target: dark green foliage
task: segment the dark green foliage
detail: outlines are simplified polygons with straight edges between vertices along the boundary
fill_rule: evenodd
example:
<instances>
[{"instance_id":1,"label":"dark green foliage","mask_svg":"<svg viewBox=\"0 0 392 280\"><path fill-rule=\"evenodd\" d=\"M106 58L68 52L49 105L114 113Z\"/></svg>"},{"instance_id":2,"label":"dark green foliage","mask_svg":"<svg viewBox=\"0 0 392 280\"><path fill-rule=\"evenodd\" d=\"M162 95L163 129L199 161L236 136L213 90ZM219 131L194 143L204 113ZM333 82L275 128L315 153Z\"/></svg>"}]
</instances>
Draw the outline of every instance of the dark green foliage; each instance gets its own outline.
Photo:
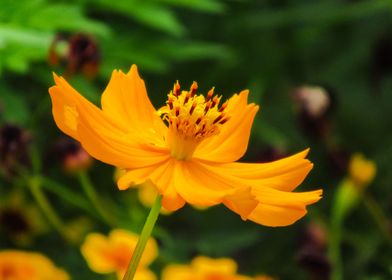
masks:
<instances>
[{"instance_id":1,"label":"dark green foliage","mask_svg":"<svg viewBox=\"0 0 392 280\"><path fill-rule=\"evenodd\" d=\"M310 213L295 225L283 228L267 228L244 221L221 206L201 211L187 207L169 216L161 216L154 234L161 244L160 255L153 267L157 272L170 262L188 262L194 255L203 254L215 257L233 257L238 261L240 272L250 275L267 273L280 279L313 279L299 260L305 237L304 231L311 224L323 224L327 237L331 220L331 208L338 185L346 175L345 163L339 170L336 163L339 156L360 152L376 162L378 169L376 178L362 194L373 199L390 227L392 207L390 163L392 159L392 5L390 0L274 0L266 1L176 0L90 0L76 1L24 0L0 0L0 125L11 123L20 125L32 134L31 150L36 154L27 168L68 188L44 186L57 211L67 224L82 218L87 231L109 232L110 228L95 215L77 206L85 200L77 178L65 174L51 153L54 141L62 135L53 122L47 89L53 84L51 72L67 73L67 61L56 65L49 65L49 50L57 34L87 34L96 40L99 50L99 71L95 77L83 75L82 70L69 76L70 83L96 105L113 69L128 70L132 63L137 64L154 104L159 108L176 79L186 88L196 79L202 93L215 86L217 92L227 97L245 88L251 91L250 100L262 106L254 124L246 160L257 161L267 159L265 151L271 148L288 155L311 146L310 158L316 165L299 190L315 189L320 186L324 189L324 199L309 208ZM343 223L342 252L344 279L392 279L392 231L383 232L364 202L360 201ZM0 248L19 248L43 252L72 274L74 279L107 279L89 271L79 251L78 244L66 243L58 233L51 229L32 237L32 241L26 245L9 238L0 227ZM141 206L134 190L119 192L113 182L113 168L96 162L89 172L98 192L120 220L121 226L139 232L148 210ZM327 118L329 131L321 137L314 137L314 131L305 131L293 98L294 88L303 85L320 85L332 93L334 105ZM18 190L26 193L30 204L34 204L22 175L12 179L0 172L0 211L8 202L10 194Z\"/></svg>"}]
</instances>

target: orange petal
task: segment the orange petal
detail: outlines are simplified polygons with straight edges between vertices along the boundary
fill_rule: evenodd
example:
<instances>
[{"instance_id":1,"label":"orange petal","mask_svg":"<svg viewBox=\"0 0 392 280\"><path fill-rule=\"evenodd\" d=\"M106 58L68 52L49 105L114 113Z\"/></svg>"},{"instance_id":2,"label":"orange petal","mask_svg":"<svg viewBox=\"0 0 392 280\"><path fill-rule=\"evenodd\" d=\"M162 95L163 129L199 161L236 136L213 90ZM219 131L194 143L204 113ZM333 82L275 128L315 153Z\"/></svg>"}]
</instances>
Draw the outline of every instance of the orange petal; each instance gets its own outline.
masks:
<instances>
[{"instance_id":1,"label":"orange petal","mask_svg":"<svg viewBox=\"0 0 392 280\"><path fill-rule=\"evenodd\" d=\"M313 164L305 158L309 150L307 149L290 157L268 163L238 163L238 162L223 164L216 164L210 163L210 165L223 174L229 174L242 182L242 184L252 186L259 186L272 188L285 191L291 191L297 187L301 183L312 168Z\"/></svg>"},{"instance_id":2,"label":"orange petal","mask_svg":"<svg viewBox=\"0 0 392 280\"><path fill-rule=\"evenodd\" d=\"M255 209L249 216L248 219L260 224L267 226L286 226L295 222L307 213L306 206L315 203L321 198L322 190L297 193L291 192L286 192L268 188L261 188L253 189L253 192L259 201L260 202Z\"/></svg>"},{"instance_id":3,"label":"orange petal","mask_svg":"<svg viewBox=\"0 0 392 280\"><path fill-rule=\"evenodd\" d=\"M59 128L61 130L66 134L79 141L79 137L77 133L78 114L75 103L73 100L71 95L64 95L58 92L58 87L54 86L49 89L52 102L52 113L56 124Z\"/></svg>"},{"instance_id":4,"label":"orange petal","mask_svg":"<svg viewBox=\"0 0 392 280\"><path fill-rule=\"evenodd\" d=\"M246 220L258 204L258 203L254 196L252 195L250 187L246 187L244 188L238 188L235 193L232 194L225 197L224 202L223 200L224 205L232 211L240 215L243 220Z\"/></svg>"},{"instance_id":5,"label":"orange petal","mask_svg":"<svg viewBox=\"0 0 392 280\"><path fill-rule=\"evenodd\" d=\"M161 187L159 188L162 193L167 187L166 181L164 179L170 178L172 171L172 162L169 160L165 160L149 166L127 170L127 172L120 177L117 183L119 189L122 190L128 189L130 187L141 184L149 180L156 183L159 182Z\"/></svg>"},{"instance_id":6,"label":"orange petal","mask_svg":"<svg viewBox=\"0 0 392 280\"><path fill-rule=\"evenodd\" d=\"M104 253L110 250L110 245L106 237L101 234L95 233L90 233L86 238L84 243L82 244L81 249L82 254L86 260L91 270L92 270L98 273L110 273L115 272L116 268L114 264Z\"/></svg>"},{"instance_id":7,"label":"orange petal","mask_svg":"<svg viewBox=\"0 0 392 280\"><path fill-rule=\"evenodd\" d=\"M168 149L164 149L151 145L134 143L128 138L137 138L117 135L112 132L102 128L100 128L98 123L92 123L83 117L81 113L80 122L78 128L78 132L82 146L92 156L106 163L122 168L138 168L153 165L159 162L163 161L169 157Z\"/></svg>"},{"instance_id":8,"label":"orange petal","mask_svg":"<svg viewBox=\"0 0 392 280\"><path fill-rule=\"evenodd\" d=\"M225 258L213 259L208 257L202 256L197 256L192 260L191 264L195 271L195 272L204 276L208 279L212 276L217 275L219 279L232 279L235 274L236 276L237 270L237 265L235 261L229 258Z\"/></svg>"},{"instance_id":9,"label":"orange petal","mask_svg":"<svg viewBox=\"0 0 392 280\"><path fill-rule=\"evenodd\" d=\"M161 279L164 280L188 279L192 279L195 275L193 270L191 266L187 265L182 265L170 264L163 269Z\"/></svg>"},{"instance_id":10,"label":"orange petal","mask_svg":"<svg viewBox=\"0 0 392 280\"><path fill-rule=\"evenodd\" d=\"M253 211L257 204L255 198L251 193L251 189L248 185L244 185L241 181L227 173L223 173L208 163L194 160L191 166L189 169L192 175L192 180L199 185L197 188L200 192L194 190L197 186L186 189L184 187L180 191L179 186L177 190L186 200L193 200L195 205L206 206L209 204L203 205L203 198L205 203L209 201L212 203L222 203L234 212L238 214L245 220L252 210ZM190 179L190 176L185 177Z\"/></svg>"},{"instance_id":11,"label":"orange petal","mask_svg":"<svg viewBox=\"0 0 392 280\"><path fill-rule=\"evenodd\" d=\"M185 201L176 191L172 185L171 185L162 193L163 197L162 201L162 205L166 210L171 211L175 211L181 208L185 205L186 202Z\"/></svg>"},{"instance_id":12,"label":"orange petal","mask_svg":"<svg viewBox=\"0 0 392 280\"><path fill-rule=\"evenodd\" d=\"M132 168L149 165L161 160L167 156L165 149L159 148L151 144L141 144L143 140L140 135L133 134L120 122L116 122L112 117L105 115L102 111L87 100L78 93L62 78L55 76L56 86L51 87L49 91L53 102L53 112L55 120L59 128L64 132L79 141L88 152L94 157L106 163L125 168Z\"/></svg>"},{"instance_id":13,"label":"orange petal","mask_svg":"<svg viewBox=\"0 0 392 280\"><path fill-rule=\"evenodd\" d=\"M247 104L248 91L244 90L238 95L234 95L229 101L226 111L230 119L227 123L223 125L219 134L215 136L206 139L199 145L194 154L195 158L212 161L213 162L232 162L237 160L243 156L247 149L248 142L253 121L258 110L258 106L251 104Z\"/></svg>"},{"instance_id":14,"label":"orange petal","mask_svg":"<svg viewBox=\"0 0 392 280\"><path fill-rule=\"evenodd\" d=\"M109 83L102 96L101 101L103 112L107 115L113 116L117 120L127 126L132 130L136 131L143 134L152 133L156 133L162 138L165 136L167 128L159 117L155 112L156 111L148 97L144 82L139 76L136 65L132 65L130 70L126 75L121 71L114 70Z\"/></svg>"},{"instance_id":15,"label":"orange petal","mask_svg":"<svg viewBox=\"0 0 392 280\"><path fill-rule=\"evenodd\" d=\"M98 123L100 127L105 126L106 128L114 133L123 133L126 129L118 125L120 124L103 115L102 111L86 99L75 90L61 77L54 74L54 79L57 85L52 87L49 90L53 105L53 113L57 126L64 132L79 141L79 136L77 132L77 127L80 120L80 110L86 118L93 120Z\"/></svg>"},{"instance_id":16,"label":"orange petal","mask_svg":"<svg viewBox=\"0 0 392 280\"><path fill-rule=\"evenodd\" d=\"M173 179L172 183L176 192L190 204L197 206L210 206L218 204L222 202L224 197L229 193L233 192L233 187L217 180L216 178L212 178L211 174L196 162L190 161L175 161Z\"/></svg>"},{"instance_id":17,"label":"orange petal","mask_svg":"<svg viewBox=\"0 0 392 280\"><path fill-rule=\"evenodd\" d=\"M171 211L175 211L184 206L185 200L175 191L173 183L174 169L174 160L171 159L146 167L129 170L119 179L117 183L120 190L126 189L132 186L140 184L150 180L157 189L159 193L163 196L162 202L162 206L167 210Z\"/></svg>"},{"instance_id":18,"label":"orange petal","mask_svg":"<svg viewBox=\"0 0 392 280\"><path fill-rule=\"evenodd\" d=\"M121 253L122 248L126 248L130 255L135 248L139 238L140 237L136 234L127 230L119 229L113 229L110 233L108 237L109 242L112 249L117 251L117 252ZM146 245L145 249L140 260L138 269L149 265L157 258L158 254L158 246L156 240L153 238L149 238Z\"/></svg>"}]
</instances>

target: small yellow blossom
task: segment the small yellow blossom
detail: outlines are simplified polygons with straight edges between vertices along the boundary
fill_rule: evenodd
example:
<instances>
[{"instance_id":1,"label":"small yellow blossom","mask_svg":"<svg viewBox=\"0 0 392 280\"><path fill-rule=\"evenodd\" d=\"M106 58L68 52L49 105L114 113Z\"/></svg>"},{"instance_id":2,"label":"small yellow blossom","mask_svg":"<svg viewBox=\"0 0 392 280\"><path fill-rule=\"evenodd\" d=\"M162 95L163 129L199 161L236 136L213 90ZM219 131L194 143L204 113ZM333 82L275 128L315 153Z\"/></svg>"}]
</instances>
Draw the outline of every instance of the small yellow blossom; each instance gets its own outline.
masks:
<instances>
[{"instance_id":1,"label":"small yellow blossom","mask_svg":"<svg viewBox=\"0 0 392 280\"><path fill-rule=\"evenodd\" d=\"M37 253L13 250L5 250L0 252L0 280L47 280L51 279L62 280L69 280L70 278L66 272L58 268L53 264L51 260L41 254Z\"/></svg>"},{"instance_id":2,"label":"small yellow blossom","mask_svg":"<svg viewBox=\"0 0 392 280\"><path fill-rule=\"evenodd\" d=\"M133 253L133 250L136 246L138 239L138 235L122 229L115 229L110 232L108 236L105 236L99 233L89 233L81 247L81 251L91 270L97 273L102 274L117 273L119 279L121 279L125 273ZM148 265L158 256L158 247L156 241L151 238L148 242L142 257L137 271L135 276L135 280L155 280L156 276L152 271L148 269Z\"/></svg>"},{"instance_id":3,"label":"small yellow blossom","mask_svg":"<svg viewBox=\"0 0 392 280\"><path fill-rule=\"evenodd\" d=\"M162 280L253 280L249 277L237 274L237 265L235 261L231 259L227 258L214 259L203 256L200 256L193 259L190 265L170 265L165 268L162 273Z\"/></svg>"},{"instance_id":4,"label":"small yellow blossom","mask_svg":"<svg viewBox=\"0 0 392 280\"><path fill-rule=\"evenodd\" d=\"M266 275L258 275L254 277L254 280L275 280L277 279L270 276Z\"/></svg>"},{"instance_id":5,"label":"small yellow blossom","mask_svg":"<svg viewBox=\"0 0 392 280\"><path fill-rule=\"evenodd\" d=\"M107 87L101 97L101 110L84 98L66 82L64 78L54 75L56 85L49 89L52 100L52 109L55 122L62 131L80 142L85 150L95 158L127 171L117 182L119 189L123 190L150 180L162 197L162 205L166 210L175 211L188 203L195 206L207 207L222 204L241 216L244 220L248 219L267 226L283 226L292 224L307 213L306 206L315 203L321 198L322 190L303 192L292 192L304 179L313 166L306 158L308 150L271 163L236 163L246 152L252 124L259 107L252 103L248 103L248 89L236 94L225 102L221 103L222 96L216 95L213 88L205 95L197 93L198 87L195 81L188 91L181 89L178 81L173 87L164 106L156 111L148 97L144 82L139 76L136 66L134 64L127 74L115 70Z\"/></svg>"},{"instance_id":6,"label":"small yellow blossom","mask_svg":"<svg viewBox=\"0 0 392 280\"><path fill-rule=\"evenodd\" d=\"M350 160L349 167L349 175L350 179L354 182L354 184L360 187L370 184L374 177L375 177L377 168L375 162L367 159L361 154L356 153L352 156Z\"/></svg>"}]
</instances>

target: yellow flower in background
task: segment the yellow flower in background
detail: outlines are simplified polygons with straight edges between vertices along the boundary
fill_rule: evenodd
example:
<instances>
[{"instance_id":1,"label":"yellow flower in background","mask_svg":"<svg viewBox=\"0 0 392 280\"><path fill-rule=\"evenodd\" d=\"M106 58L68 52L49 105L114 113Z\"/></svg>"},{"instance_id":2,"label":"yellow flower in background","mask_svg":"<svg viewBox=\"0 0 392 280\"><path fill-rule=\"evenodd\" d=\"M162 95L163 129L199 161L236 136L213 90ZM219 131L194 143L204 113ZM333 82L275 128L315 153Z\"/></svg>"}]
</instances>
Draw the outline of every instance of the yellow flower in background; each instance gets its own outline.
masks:
<instances>
[{"instance_id":1,"label":"yellow flower in background","mask_svg":"<svg viewBox=\"0 0 392 280\"><path fill-rule=\"evenodd\" d=\"M214 259L202 256L200 256L193 259L190 265L170 265L165 268L162 273L162 280L251 280L252 278L244 276L237 274L237 265L235 261L231 259L227 258Z\"/></svg>"},{"instance_id":2,"label":"yellow flower in background","mask_svg":"<svg viewBox=\"0 0 392 280\"><path fill-rule=\"evenodd\" d=\"M363 154L356 153L351 157L349 165L349 177L354 183L356 185L360 187L370 184L374 177L375 177L377 168L375 162L371 160L366 159Z\"/></svg>"},{"instance_id":3,"label":"yellow flower in background","mask_svg":"<svg viewBox=\"0 0 392 280\"><path fill-rule=\"evenodd\" d=\"M138 235L128 231L120 229L115 229L110 232L108 236L98 233L89 233L81 247L81 251L91 270L97 273L102 274L117 273L118 279L122 279L133 253L132 251L136 246L138 239ZM158 255L158 247L156 241L151 238L148 242L142 257L137 271L135 276L135 280L155 280L156 276L148 267Z\"/></svg>"},{"instance_id":4,"label":"yellow flower in background","mask_svg":"<svg viewBox=\"0 0 392 280\"><path fill-rule=\"evenodd\" d=\"M41 254L37 253L14 250L5 250L0 252L0 280L47 280L51 279L62 280L69 280L70 278L66 272L56 267L48 258Z\"/></svg>"},{"instance_id":5,"label":"yellow flower in background","mask_svg":"<svg viewBox=\"0 0 392 280\"><path fill-rule=\"evenodd\" d=\"M253 278L255 280L276 280L276 278L266 275L258 275Z\"/></svg>"},{"instance_id":6,"label":"yellow flower in background","mask_svg":"<svg viewBox=\"0 0 392 280\"><path fill-rule=\"evenodd\" d=\"M377 167L375 162L366 158L363 154L357 153L351 156L348 168L348 172L347 177L342 180L337 189L335 196L335 200L333 204L333 219L335 222L342 221L350 212L357 204L361 198L362 194L365 189L372 181L376 175Z\"/></svg>"},{"instance_id":7,"label":"yellow flower in background","mask_svg":"<svg viewBox=\"0 0 392 280\"><path fill-rule=\"evenodd\" d=\"M194 82L188 92L180 89L178 82L168 96L167 104L156 111L148 98L145 86L134 65L127 74L114 70L111 79L101 98L102 110L95 106L79 94L62 77L54 76L56 85L49 89L53 105L53 113L56 124L62 131L80 142L85 150L97 159L127 171L118 181L118 188L123 190L150 180L163 197L162 204L165 209L173 211L182 207L186 202L193 205L207 207L222 203L245 219L249 219L257 223L270 226L283 226L291 224L306 214L306 206L320 200L321 190L298 193L292 192L304 179L313 166L306 158L307 150L287 158L270 163L256 164L235 162L243 156L246 151L251 128L258 106L247 102L248 94L246 90L234 95L220 106L221 96L214 95L214 88L205 95L197 94L198 85Z\"/></svg>"}]
</instances>

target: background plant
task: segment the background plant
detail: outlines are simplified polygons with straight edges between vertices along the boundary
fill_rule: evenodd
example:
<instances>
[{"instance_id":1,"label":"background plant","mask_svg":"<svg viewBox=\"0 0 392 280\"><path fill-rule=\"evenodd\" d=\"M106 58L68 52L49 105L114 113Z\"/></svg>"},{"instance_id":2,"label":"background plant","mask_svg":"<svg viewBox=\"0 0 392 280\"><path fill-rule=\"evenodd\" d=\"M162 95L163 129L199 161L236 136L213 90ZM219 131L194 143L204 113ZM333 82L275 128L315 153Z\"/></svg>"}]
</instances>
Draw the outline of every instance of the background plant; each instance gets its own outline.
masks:
<instances>
[{"instance_id":1,"label":"background plant","mask_svg":"<svg viewBox=\"0 0 392 280\"><path fill-rule=\"evenodd\" d=\"M96 75L86 76L83 71L72 73L70 82L91 100L97 102L112 70L116 68L127 70L133 62L138 64L156 106L160 106L173 83L178 79L186 86L196 79L202 92L215 85L217 91L227 96L244 88L250 88L252 100L262 105L253 129L253 136L246 159L250 161L267 160L311 146L310 158L316 165L302 189L323 186L325 193L323 201L310 209L312 213L304 220L288 228L264 228L240 221L232 214L220 207L199 211L189 207L167 217L161 217L155 235L161 242L160 255L152 267L157 272L170 262L188 262L196 253L213 257L232 256L238 261L241 272L251 275L263 272L285 279L309 279L309 267L315 268L315 263L308 263L306 258L316 246L309 246L309 228L317 227L326 237L317 241L328 244L333 198L346 172L346 163L353 152L361 152L377 164L377 175L364 195L369 194L385 217L389 216L391 203L389 162L392 156L392 135L388 121L392 110L391 7L390 1L304 1L206 1L159 0L139 1L95 1L1 0L0 21L0 124L13 123L28 132L30 140L17 142L26 146L27 160L18 159L10 175L4 159L9 150L1 139L0 213L11 206L24 216L27 204L38 207L30 186L38 184L64 227L68 228L65 239L53 229L53 222L46 216L38 219L47 225L33 226L25 232L28 242L15 240L9 231L10 225L2 222L0 228L0 247L32 249L45 253L77 279L100 278L87 267L80 254L78 245L86 233L93 230L107 233L112 227L92 205L82 186L93 185L101 204L109 205L118 225L138 232L148 211L138 202L136 191L119 192L115 187L112 169L97 162L89 169L66 175L52 147L61 134L52 121L47 87L52 84L51 70L61 74L68 70L66 55L56 66L49 63L49 53L56 36L89 35L97 45L99 67ZM391 277L391 263L390 243L363 202L359 201L342 225L342 258L345 279L387 279ZM325 115L310 122L302 104L295 98L298 86L315 85L323 87L331 97L331 105ZM55 49L60 56L68 46L66 40ZM11 202L20 199L29 203Z\"/></svg>"}]
</instances>

